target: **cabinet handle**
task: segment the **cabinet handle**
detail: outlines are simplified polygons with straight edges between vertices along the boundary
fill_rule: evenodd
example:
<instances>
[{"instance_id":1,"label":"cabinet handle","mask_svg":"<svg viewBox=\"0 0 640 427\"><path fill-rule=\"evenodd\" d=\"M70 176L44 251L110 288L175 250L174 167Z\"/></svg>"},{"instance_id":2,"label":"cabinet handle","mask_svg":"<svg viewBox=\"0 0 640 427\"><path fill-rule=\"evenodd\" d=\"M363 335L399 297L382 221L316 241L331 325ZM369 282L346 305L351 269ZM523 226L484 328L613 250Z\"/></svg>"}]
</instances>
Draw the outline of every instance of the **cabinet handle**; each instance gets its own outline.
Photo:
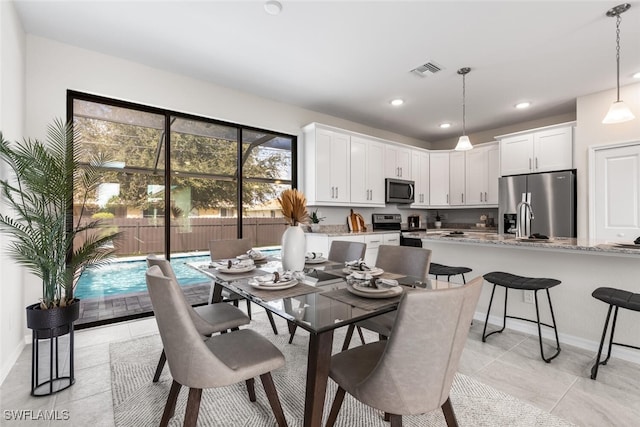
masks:
<instances>
[{"instance_id":1,"label":"cabinet handle","mask_svg":"<svg viewBox=\"0 0 640 427\"><path fill-rule=\"evenodd\" d=\"M332 186L331 189L331 197L332 199L335 198L335 187Z\"/></svg>"},{"instance_id":2,"label":"cabinet handle","mask_svg":"<svg viewBox=\"0 0 640 427\"><path fill-rule=\"evenodd\" d=\"M535 168L537 171L538 167L538 159L536 156L535 161Z\"/></svg>"},{"instance_id":3,"label":"cabinet handle","mask_svg":"<svg viewBox=\"0 0 640 427\"><path fill-rule=\"evenodd\" d=\"M404 176L403 175L403 172L402 167L399 168L400 172L400 177Z\"/></svg>"},{"instance_id":4,"label":"cabinet handle","mask_svg":"<svg viewBox=\"0 0 640 427\"><path fill-rule=\"evenodd\" d=\"M461 202L464 203L464 195L465 194L461 193Z\"/></svg>"},{"instance_id":5,"label":"cabinet handle","mask_svg":"<svg viewBox=\"0 0 640 427\"><path fill-rule=\"evenodd\" d=\"M484 202L488 202L487 196L487 192L485 192L484 195Z\"/></svg>"},{"instance_id":6,"label":"cabinet handle","mask_svg":"<svg viewBox=\"0 0 640 427\"><path fill-rule=\"evenodd\" d=\"M532 160L533 159L529 158L529 170L533 169L532 168Z\"/></svg>"},{"instance_id":7,"label":"cabinet handle","mask_svg":"<svg viewBox=\"0 0 640 427\"><path fill-rule=\"evenodd\" d=\"M480 192L480 200L482 203L483 199L483 194L484 193Z\"/></svg>"},{"instance_id":8,"label":"cabinet handle","mask_svg":"<svg viewBox=\"0 0 640 427\"><path fill-rule=\"evenodd\" d=\"M449 201L449 196L450 195L446 194L446 202L448 205Z\"/></svg>"},{"instance_id":9,"label":"cabinet handle","mask_svg":"<svg viewBox=\"0 0 640 427\"><path fill-rule=\"evenodd\" d=\"M339 187L336 187L336 193L335 191L336 197L334 198L338 199L339 197L338 193L339 189Z\"/></svg>"}]
</instances>

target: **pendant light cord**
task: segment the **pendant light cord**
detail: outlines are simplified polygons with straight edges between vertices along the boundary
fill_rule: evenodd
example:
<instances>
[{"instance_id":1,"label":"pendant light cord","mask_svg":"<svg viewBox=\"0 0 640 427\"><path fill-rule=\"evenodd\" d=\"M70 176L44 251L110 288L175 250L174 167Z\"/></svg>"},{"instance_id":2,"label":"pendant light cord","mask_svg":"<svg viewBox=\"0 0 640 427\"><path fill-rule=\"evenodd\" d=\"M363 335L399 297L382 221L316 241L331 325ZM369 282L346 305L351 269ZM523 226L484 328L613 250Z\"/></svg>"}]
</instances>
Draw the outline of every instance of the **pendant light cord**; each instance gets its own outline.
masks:
<instances>
[{"instance_id":1,"label":"pendant light cord","mask_svg":"<svg viewBox=\"0 0 640 427\"><path fill-rule=\"evenodd\" d=\"M462 74L463 82L463 130L463 136L466 135L466 125L465 121L466 113L466 105L465 101L466 97L466 89L465 80L466 74Z\"/></svg>"},{"instance_id":2,"label":"pendant light cord","mask_svg":"<svg viewBox=\"0 0 640 427\"><path fill-rule=\"evenodd\" d=\"M617 15L616 32L616 49L617 79L617 101L615 102L620 102L620 31L621 15L619 14Z\"/></svg>"}]
</instances>

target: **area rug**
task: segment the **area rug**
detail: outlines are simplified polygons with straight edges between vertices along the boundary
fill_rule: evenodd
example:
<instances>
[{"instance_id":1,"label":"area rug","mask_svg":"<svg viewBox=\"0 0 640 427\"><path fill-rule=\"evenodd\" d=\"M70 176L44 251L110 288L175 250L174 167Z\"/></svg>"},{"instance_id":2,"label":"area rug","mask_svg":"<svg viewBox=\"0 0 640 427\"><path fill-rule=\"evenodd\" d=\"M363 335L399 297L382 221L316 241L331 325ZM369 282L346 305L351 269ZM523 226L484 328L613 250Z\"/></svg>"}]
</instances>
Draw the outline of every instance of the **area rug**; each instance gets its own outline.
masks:
<instances>
[{"instance_id":1,"label":"area rug","mask_svg":"<svg viewBox=\"0 0 640 427\"><path fill-rule=\"evenodd\" d=\"M143 338L110 344L111 380L115 425L119 427L158 426L172 380L167 365L158 383L153 383L152 379L162 347L159 334ZM460 426L546 426L572 426L568 422L462 374L456 374L450 397ZM305 331L297 330L293 344L288 344L285 324L279 323L280 335L274 335L263 313L255 316L250 326L270 339L285 354L286 366L274 372L273 377L289 426L295 427L303 425L306 358L308 335ZM243 427L275 427L275 421L260 381L256 379L257 402L249 402L244 383L222 388L204 390L198 420L198 426ZM342 406L336 425L342 427L388 427L380 412L364 405L347 395ZM408 427L446 426L441 410L426 415L403 417L403 424ZM182 426L188 391L183 387L179 396L175 414L169 426ZM330 379L325 406L325 421L337 387ZM340 350L345 332L338 329L334 336L334 353Z\"/></svg>"}]
</instances>

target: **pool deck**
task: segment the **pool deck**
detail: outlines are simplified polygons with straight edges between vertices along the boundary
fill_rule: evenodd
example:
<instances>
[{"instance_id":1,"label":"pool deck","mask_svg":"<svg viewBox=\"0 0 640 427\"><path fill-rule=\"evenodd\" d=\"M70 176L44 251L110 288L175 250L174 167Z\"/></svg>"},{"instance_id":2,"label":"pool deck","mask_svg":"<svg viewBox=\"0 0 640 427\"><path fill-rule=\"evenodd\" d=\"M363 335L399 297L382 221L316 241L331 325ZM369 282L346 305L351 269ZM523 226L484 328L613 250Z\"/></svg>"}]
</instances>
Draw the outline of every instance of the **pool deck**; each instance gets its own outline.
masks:
<instances>
[{"instance_id":1,"label":"pool deck","mask_svg":"<svg viewBox=\"0 0 640 427\"><path fill-rule=\"evenodd\" d=\"M115 296L98 298L86 299L81 300L80 311L80 318L75 322L78 326L87 323L99 322L131 315L144 313L152 311L152 306L150 298L147 292L141 292ZM182 287L188 302L192 305L206 303L210 294L211 282Z\"/></svg>"}]
</instances>

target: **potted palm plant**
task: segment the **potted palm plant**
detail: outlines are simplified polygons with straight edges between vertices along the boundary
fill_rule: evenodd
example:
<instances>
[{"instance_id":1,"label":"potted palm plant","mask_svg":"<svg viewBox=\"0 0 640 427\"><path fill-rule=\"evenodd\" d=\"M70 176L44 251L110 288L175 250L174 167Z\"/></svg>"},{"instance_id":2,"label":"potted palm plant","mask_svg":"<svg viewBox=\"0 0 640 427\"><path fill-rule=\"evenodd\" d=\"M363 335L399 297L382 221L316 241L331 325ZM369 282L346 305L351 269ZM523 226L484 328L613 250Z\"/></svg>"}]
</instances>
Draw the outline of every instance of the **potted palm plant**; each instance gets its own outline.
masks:
<instances>
[{"instance_id":1,"label":"potted palm plant","mask_svg":"<svg viewBox=\"0 0 640 427\"><path fill-rule=\"evenodd\" d=\"M5 140L0 131L0 161L5 161L13 173L0 181L0 191L7 207L7 214L0 214L0 231L9 236L8 251L11 258L42 280L42 294L39 302L26 307L27 325L33 332L34 340L62 336L73 330L73 322L79 318L79 302L74 296L74 287L85 269L103 264L113 255L115 249L113 244L119 233L112 229L104 229L100 219L74 221L74 204L80 219L100 183L100 175L97 168L106 163L106 159L93 156L82 150L78 133L72 125L57 120L48 127L46 142L32 139L11 143ZM32 378L32 395L35 385Z\"/></svg>"}]
</instances>

